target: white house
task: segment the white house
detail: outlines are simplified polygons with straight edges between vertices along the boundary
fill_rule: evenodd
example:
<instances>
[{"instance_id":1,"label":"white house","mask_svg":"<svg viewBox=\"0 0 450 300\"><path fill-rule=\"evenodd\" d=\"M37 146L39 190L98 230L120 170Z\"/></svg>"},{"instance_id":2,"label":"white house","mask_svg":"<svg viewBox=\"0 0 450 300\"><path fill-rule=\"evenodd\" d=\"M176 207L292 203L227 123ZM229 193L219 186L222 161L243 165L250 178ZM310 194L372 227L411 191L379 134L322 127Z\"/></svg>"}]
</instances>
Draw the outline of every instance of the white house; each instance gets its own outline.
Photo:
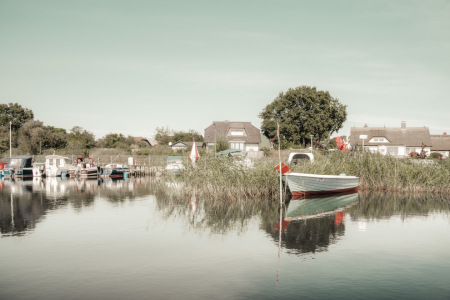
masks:
<instances>
[{"instance_id":1,"label":"white house","mask_svg":"<svg viewBox=\"0 0 450 300\"><path fill-rule=\"evenodd\" d=\"M226 120L222 122L213 122L213 124L206 128L204 138L208 150L214 150L215 138L219 135L225 136L230 144L231 149L239 149L243 151L259 151L259 145L261 142L260 130L251 124L251 122L230 122Z\"/></svg>"},{"instance_id":2,"label":"white house","mask_svg":"<svg viewBox=\"0 0 450 300\"><path fill-rule=\"evenodd\" d=\"M406 122L402 122L400 127L368 127L367 125L363 127L352 127L349 139L352 146L356 145L363 146L372 152L378 152L384 155L388 154L401 157L407 156L412 152L420 153L422 150L422 145L425 145L424 151L426 151L429 156L433 144L428 127L406 127Z\"/></svg>"}]
</instances>

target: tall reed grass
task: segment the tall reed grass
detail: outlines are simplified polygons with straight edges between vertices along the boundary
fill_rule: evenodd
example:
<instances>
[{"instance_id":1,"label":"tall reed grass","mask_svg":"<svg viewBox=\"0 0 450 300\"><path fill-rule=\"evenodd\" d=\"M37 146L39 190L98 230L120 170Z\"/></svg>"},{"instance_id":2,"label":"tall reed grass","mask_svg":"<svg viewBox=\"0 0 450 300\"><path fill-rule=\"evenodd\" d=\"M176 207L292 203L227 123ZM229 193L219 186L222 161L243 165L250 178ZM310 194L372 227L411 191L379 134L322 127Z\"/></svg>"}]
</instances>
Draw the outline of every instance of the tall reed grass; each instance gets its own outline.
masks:
<instances>
[{"instance_id":1,"label":"tall reed grass","mask_svg":"<svg viewBox=\"0 0 450 300\"><path fill-rule=\"evenodd\" d=\"M442 162L430 160L404 159L400 159L390 156L385 156L378 153L372 153L368 151L361 152L356 151L344 153L340 152L335 152L323 155L316 155L314 163L308 163L297 166L291 166L292 171L305 173L318 174L338 175L342 173L349 175L357 176L360 178L359 185L359 190L370 190L396 192L423 192L450 195L450 164L447 162Z\"/></svg>"},{"instance_id":2,"label":"tall reed grass","mask_svg":"<svg viewBox=\"0 0 450 300\"><path fill-rule=\"evenodd\" d=\"M446 162L436 162L426 163L422 160L401 159L367 152L335 152L324 154L316 154L314 163L306 162L296 165L290 165L291 171L304 173L317 174L338 175L342 173L360 177L359 190L385 191L392 192L417 192L450 195L450 164ZM273 169L278 162L272 158L265 158L253 161L254 166L250 167L226 157L215 158L211 156L203 156L197 164L186 163L186 168L177 177L173 177L172 181L183 182L185 191L207 195L213 198L251 199L256 198L266 198L275 199L279 198L279 174ZM288 193L283 193L284 197L289 198Z\"/></svg>"}]
</instances>

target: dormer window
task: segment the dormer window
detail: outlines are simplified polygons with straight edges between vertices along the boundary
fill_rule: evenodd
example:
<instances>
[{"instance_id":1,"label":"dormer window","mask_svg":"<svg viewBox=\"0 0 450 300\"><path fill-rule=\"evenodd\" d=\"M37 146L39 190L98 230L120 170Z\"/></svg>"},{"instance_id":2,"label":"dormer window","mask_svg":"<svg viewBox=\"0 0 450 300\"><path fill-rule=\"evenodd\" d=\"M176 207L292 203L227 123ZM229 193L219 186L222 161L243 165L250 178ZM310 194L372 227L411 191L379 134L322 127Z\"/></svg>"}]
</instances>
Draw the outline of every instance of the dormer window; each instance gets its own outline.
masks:
<instances>
[{"instance_id":1,"label":"dormer window","mask_svg":"<svg viewBox=\"0 0 450 300\"><path fill-rule=\"evenodd\" d=\"M245 133L241 130L232 130L231 132L231 136L243 136L244 134Z\"/></svg>"},{"instance_id":2,"label":"dormer window","mask_svg":"<svg viewBox=\"0 0 450 300\"><path fill-rule=\"evenodd\" d=\"M389 141L384 137L374 137L368 142L373 143L388 143Z\"/></svg>"}]
</instances>

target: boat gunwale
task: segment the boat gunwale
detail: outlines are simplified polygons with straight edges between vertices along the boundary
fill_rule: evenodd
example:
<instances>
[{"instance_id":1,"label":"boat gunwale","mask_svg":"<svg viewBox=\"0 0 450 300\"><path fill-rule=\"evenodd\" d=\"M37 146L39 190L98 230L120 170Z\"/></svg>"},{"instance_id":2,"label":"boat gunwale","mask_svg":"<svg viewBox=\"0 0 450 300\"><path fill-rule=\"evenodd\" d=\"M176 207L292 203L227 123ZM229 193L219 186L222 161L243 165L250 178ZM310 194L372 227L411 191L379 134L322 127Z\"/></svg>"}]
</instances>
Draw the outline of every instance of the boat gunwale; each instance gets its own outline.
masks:
<instances>
[{"instance_id":1,"label":"boat gunwale","mask_svg":"<svg viewBox=\"0 0 450 300\"><path fill-rule=\"evenodd\" d=\"M304 177L319 178L339 179L358 179L360 178L355 176L351 176L345 175L346 176L336 175L325 175L317 174L299 173L285 173L284 176Z\"/></svg>"}]
</instances>

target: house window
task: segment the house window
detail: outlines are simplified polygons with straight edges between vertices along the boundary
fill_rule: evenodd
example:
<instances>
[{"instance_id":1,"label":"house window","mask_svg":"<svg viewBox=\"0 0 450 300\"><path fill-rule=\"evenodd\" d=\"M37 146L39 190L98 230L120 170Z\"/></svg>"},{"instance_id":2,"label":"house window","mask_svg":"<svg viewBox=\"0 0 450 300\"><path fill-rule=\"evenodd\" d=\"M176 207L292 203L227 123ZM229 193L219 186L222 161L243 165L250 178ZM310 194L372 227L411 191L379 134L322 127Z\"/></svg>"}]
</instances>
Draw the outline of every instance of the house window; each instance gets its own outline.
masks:
<instances>
[{"instance_id":1,"label":"house window","mask_svg":"<svg viewBox=\"0 0 450 300\"><path fill-rule=\"evenodd\" d=\"M382 142L386 143L389 141L386 138L382 137L376 137L372 138L369 142L371 143L376 142Z\"/></svg>"},{"instance_id":2,"label":"house window","mask_svg":"<svg viewBox=\"0 0 450 300\"><path fill-rule=\"evenodd\" d=\"M56 165L59 166L60 164L60 159L56 159Z\"/></svg>"},{"instance_id":3,"label":"house window","mask_svg":"<svg viewBox=\"0 0 450 300\"><path fill-rule=\"evenodd\" d=\"M242 136L244 135L243 131L240 131L242 130L236 131L232 130L231 133L232 136Z\"/></svg>"},{"instance_id":4,"label":"house window","mask_svg":"<svg viewBox=\"0 0 450 300\"><path fill-rule=\"evenodd\" d=\"M230 143L231 150L232 149L244 150L244 144L246 143L232 142L234 143Z\"/></svg>"}]
</instances>

